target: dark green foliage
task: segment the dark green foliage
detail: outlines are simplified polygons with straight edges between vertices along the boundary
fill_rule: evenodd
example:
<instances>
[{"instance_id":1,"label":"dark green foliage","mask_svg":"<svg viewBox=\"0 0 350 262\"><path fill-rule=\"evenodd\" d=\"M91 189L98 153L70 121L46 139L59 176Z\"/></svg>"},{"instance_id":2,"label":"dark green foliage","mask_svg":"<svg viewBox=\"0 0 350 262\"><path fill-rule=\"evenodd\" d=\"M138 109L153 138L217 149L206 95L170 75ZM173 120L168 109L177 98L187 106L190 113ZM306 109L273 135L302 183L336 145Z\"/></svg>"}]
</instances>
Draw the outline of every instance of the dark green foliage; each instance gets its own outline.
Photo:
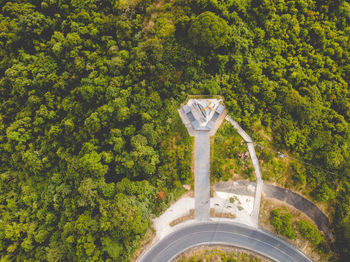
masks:
<instances>
[{"instance_id":1,"label":"dark green foliage","mask_svg":"<svg viewBox=\"0 0 350 262\"><path fill-rule=\"evenodd\" d=\"M316 246L322 242L324 242L325 241L323 237L315 225L310 222L302 220L300 220L295 222L296 228L299 233L305 238L311 242L312 244Z\"/></svg>"},{"instance_id":2,"label":"dark green foliage","mask_svg":"<svg viewBox=\"0 0 350 262\"><path fill-rule=\"evenodd\" d=\"M257 122L262 122L262 128L268 130L275 146L324 169L330 169L330 173L311 168L296 168L294 180L302 187L305 183L319 201L337 199L335 225L349 224L349 164L350 157L349 104L350 58L348 5L346 1L284 0L220 1L202 0L152 1L148 0L122 1L64 0L60 1L6 0L0 3L0 249L0 256L6 260L90 261L127 260L136 248L149 223L149 214L162 212L168 201L181 192L181 183L191 182L191 149L192 141L177 114L178 105L190 94L221 94L225 99L225 103L231 115L248 131ZM273 167L272 174L284 174L281 166L266 154ZM235 157L241 147L225 150L224 157ZM164 202L157 200L156 193L163 190L167 196ZM217 176L222 178L225 171L217 168ZM243 160L231 169L244 166ZM248 167L245 172L253 174Z\"/></svg>"},{"instance_id":3,"label":"dark green foliage","mask_svg":"<svg viewBox=\"0 0 350 262\"><path fill-rule=\"evenodd\" d=\"M160 201L156 197L158 190L168 190L171 197L173 191L189 180L191 157L190 151L191 141L185 132L179 131L177 109L179 102L169 99L170 95L159 87L160 80L146 72L163 59L160 53L164 46L158 39L136 38L141 32L140 15L144 15L146 1L135 1L132 6L114 5L112 1L71 1L71 6L63 1L45 1L40 4L36 1L10 1L1 4L0 71L0 175L0 257L6 260L21 261L29 260L46 261L127 261L139 244L141 238L149 227L149 219L152 212L159 212L171 198ZM161 144L165 139L177 142L175 155L171 158L167 156L174 153L174 148ZM129 7L136 11L129 14Z\"/></svg>"},{"instance_id":4,"label":"dark green foliage","mask_svg":"<svg viewBox=\"0 0 350 262\"><path fill-rule=\"evenodd\" d=\"M331 200L335 198L335 192L328 187L325 183L317 187L314 193L314 196L315 200L320 201L324 201Z\"/></svg>"},{"instance_id":5,"label":"dark green foliage","mask_svg":"<svg viewBox=\"0 0 350 262\"><path fill-rule=\"evenodd\" d=\"M294 239L296 238L296 234L294 229L292 225L292 215L285 209L275 209L270 212L270 221L271 225L275 228L276 232L290 239Z\"/></svg>"},{"instance_id":6,"label":"dark green foliage","mask_svg":"<svg viewBox=\"0 0 350 262\"><path fill-rule=\"evenodd\" d=\"M345 224L339 224L336 230L337 236L337 244L338 250L341 255L341 257L342 261L346 261L349 258L350 254L350 224L349 223Z\"/></svg>"},{"instance_id":7,"label":"dark green foliage","mask_svg":"<svg viewBox=\"0 0 350 262\"><path fill-rule=\"evenodd\" d=\"M344 188L341 192L340 196L340 200L337 205L336 226L336 230L335 228L337 238L336 240L337 248L342 257L343 261L346 261L350 255L350 211L349 213L350 207L350 183L346 182L345 181L343 189ZM348 170L343 174L346 175Z\"/></svg>"},{"instance_id":8,"label":"dark green foliage","mask_svg":"<svg viewBox=\"0 0 350 262\"><path fill-rule=\"evenodd\" d=\"M201 14L193 20L189 29L188 34L194 46L201 48L210 49L215 49L224 45L225 45L229 34L230 28L225 20L224 20L213 13L208 11Z\"/></svg>"},{"instance_id":9,"label":"dark green foliage","mask_svg":"<svg viewBox=\"0 0 350 262\"><path fill-rule=\"evenodd\" d=\"M270 212L270 223L274 228L278 234L285 236L290 239L296 239L296 232L298 233L316 247L317 247L318 251L321 251L325 253L330 252L326 241L321 233L314 224L308 221L302 220L298 220L293 223L293 217L286 208L280 208L279 209L275 209Z\"/></svg>"},{"instance_id":10,"label":"dark green foliage","mask_svg":"<svg viewBox=\"0 0 350 262\"><path fill-rule=\"evenodd\" d=\"M304 168L298 163L293 162L291 165L292 169L294 172L292 179L293 179L294 183L298 186L305 186L307 182L306 179L305 172L305 168Z\"/></svg>"}]
</instances>

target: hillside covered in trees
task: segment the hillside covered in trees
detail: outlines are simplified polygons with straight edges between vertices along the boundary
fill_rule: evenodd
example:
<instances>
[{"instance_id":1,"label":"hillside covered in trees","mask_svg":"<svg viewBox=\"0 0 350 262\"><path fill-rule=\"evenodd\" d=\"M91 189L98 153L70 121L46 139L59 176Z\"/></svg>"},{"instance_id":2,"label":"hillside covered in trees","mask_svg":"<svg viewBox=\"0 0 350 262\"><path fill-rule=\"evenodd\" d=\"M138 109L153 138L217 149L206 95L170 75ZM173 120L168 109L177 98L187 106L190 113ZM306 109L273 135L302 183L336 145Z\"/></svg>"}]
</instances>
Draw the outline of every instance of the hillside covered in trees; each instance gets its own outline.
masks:
<instances>
[{"instance_id":1,"label":"hillside covered in trees","mask_svg":"<svg viewBox=\"0 0 350 262\"><path fill-rule=\"evenodd\" d=\"M189 94L222 95L231 115L247 129L258 122L272 135L274 146L332 173L309 168L298 171L299 181L312 190L315 201L334 200L336 207L333 223L337 236L335 248L343 260L350 255L350 93L350 3L342 0L160 0L0 0L0 256L3 261L127 261L139 245L141 239L150 225L150 217L160 213L171 199L181 192L181 184L191 182L191 140L178 118L177 109Z\"/></svg>"}]
</instances>

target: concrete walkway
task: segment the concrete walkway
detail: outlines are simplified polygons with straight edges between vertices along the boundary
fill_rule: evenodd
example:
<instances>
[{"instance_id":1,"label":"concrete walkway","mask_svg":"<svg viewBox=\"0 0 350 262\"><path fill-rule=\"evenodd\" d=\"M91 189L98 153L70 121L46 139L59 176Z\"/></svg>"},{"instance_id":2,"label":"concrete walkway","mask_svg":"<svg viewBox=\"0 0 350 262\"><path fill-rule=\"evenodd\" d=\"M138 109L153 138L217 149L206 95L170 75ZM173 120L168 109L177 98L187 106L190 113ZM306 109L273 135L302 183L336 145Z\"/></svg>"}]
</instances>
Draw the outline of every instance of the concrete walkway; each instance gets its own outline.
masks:
<instances>
[{"instance_id":1,"label":"concrete walkway","mask_svg":"<svg viewBox=\"0 0 350 262\"><path fill-rule=\"evenodd\" d=\"M251 138L241 127L241 126L228 115L226 115L225 119L229 122L235 127L239 134L245 141L245 142L250 143L252 143L253 142Z\"/></svg>"},{"instance_id":2,"label":"concrete walkway","mask_svg":"<svg viewBox=\"0 0 350 262\"><path fill-rule=\"evenodd\" d=\"M195 209L195 199L192 197L184 197L181 198L173 204L164 212L158 217L153 220L153 225L156 232L157 239L160 240L174 231L182 227L187 222L182 222L172 227L170 224L177 219L189 215L191 210ZM223 192L217 192L214 197L210 198L210 202L207 202L211 205L205 208L210 208L215 209L215 212L222 213L235 214L236 218L217 218L211 217L206 220L209 221L219 221L234 222L247 225L248 226L255 227L254 221L252 219L249 212L245 209L238 209L236 205L230 203L229 199L231 196L231 194L226 194ZM199 219L194 220L188 220L191 221L195 221Z\"/></svg>"},{"instance_id":3,"label":"concrete walkway","mask_svg":"<svg viewBox=\"0 0 350 262\"><path fill-rule=\"evenodd\" d=\"M256 155L252 139L251 138L240 126L237 122L232 119L228 114L225 118L225 119L234 126L239 134L244 139L247 144L250 155L255 171L256 178L257 182L256 190L255 191L254 206L253 211L251 214L251 216L254 222L256 227L258 227L258 222L260 206L262 190L263 186L263 182L259 165L258 159Z\"/></svg>"},{"instance_id":4,"label":"concrete walkway","mask_svg":"<svg viewBox=\"0 0 350 262\"><path fill-rule=\"evenodd\" d=\"M163 238L167 235L174 231L174 228L170 226L170 223L174 221L174 220L190 214L190 210L195 208L194 207L194 198L190 197L183 197L185 198L181 198L173 204L164 212L158 217L153 220L153 225L156 231L156 233L157 239L161 239ZM178 224L181 225L182 223Z\"/></svg>"},{"instance_id":5,"label":"concrete walkway","mask_svg":"<svg viewBox=\"0 0 350 262\"><path fill-rule=\"evenodd\" d=\"M210 212L210 137L215 135L216 132L225 118L227 111L226 109L224 110L215 122L214 126L212 127L210 131L195 130L191 124L189 120L184 111L183 111L181 107L178 111L180 116L190 135L195 137L194 154L194 164L195 186L195 219L203 221L204 220L209 220Z\"/></svg>"},{"instance_id":6,"label":"concrete walkway","mask_svg":"<svg viewBox=\"0 0 350 262\"><path fill-rule=\"evenodd\" d=\"M209 220L210 208L210 145L210 137L208 133L204 131L200 131L196 137L195 135L194 156L195 160L194 163L195 185L195 218L198 220Z\"/></svg>"}]
</instances>

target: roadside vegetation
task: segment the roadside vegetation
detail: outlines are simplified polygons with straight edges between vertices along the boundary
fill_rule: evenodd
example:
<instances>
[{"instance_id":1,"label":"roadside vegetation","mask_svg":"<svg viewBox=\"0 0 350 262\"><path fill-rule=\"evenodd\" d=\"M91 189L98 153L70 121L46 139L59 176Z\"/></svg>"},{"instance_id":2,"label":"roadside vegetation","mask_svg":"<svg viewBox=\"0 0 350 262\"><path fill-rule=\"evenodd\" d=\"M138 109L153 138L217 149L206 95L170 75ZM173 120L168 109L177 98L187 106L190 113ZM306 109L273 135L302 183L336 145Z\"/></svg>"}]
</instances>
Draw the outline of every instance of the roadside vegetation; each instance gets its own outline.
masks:
<instances>
[{"instance_id":1,"label":"roadside vegetation","mask_svg":"<svg viewBox=\"0 0 350 262\"><path fill-rule=\"evenodd\" d=\"M350 138L350 104L348 87L350 79L350 23L349 1L338 0L132 0L5 0L0 2L0 255L3 261L129 261L150 226L150 218L160 213L184 191L182 184L191 184L192 141L179 119L177 110L188 95L222 95L229 112L255 140L263 129L272 147L333 173L278 162L283 160L265 160L268 177L283 181L289 170L295 170L291 179L308 190L310 196L321 203L333 201L333 227L337 233L336 248L340 257L346 259L350 254ZM215 166L215 177L228 179L232 176L223 172L237 169L248 178L252 177L250 167L242 160L228 161L227 167L223 163L224 159L236 157L242 145L234 135L231 147L221 139L224 150L216 157L221 166Z\"/></svg>"},{"instance_id":2,"label":"roadside vegetation","mask_svg":"<svg viewBox=\"0 0 350 262\"><path fill-rule=\"evenodd\" d=\"M288 238L288 239L295 240L298 234L313 245L315 249L322 253L328 253L329 249L328 245L324 237L314 224L312 222L301 219L295 219L289 211L285 208L280 208L278 209L273 209L270 213L269 219L270 223L274 228L277 233L282 235Z\"/></svg>"},{"instance_id":3,"label":"roadside vegetation","mask_svg":"<svg viewBox=\"0 0 350 262\"><path fill-rule=\"evenodd\" d=\"M331 248L332 243L328 243L326 238L322 232L321 232L310 218L298 210L277 200L263 198L262 201L261 210L259 218L259 225L266 230L274 232L302 250L306 254L315 261L328 261L333 258L335 255Z\"/></svg>"},{"instance_id":4,"label":"roadside vegetation","mask_svg":"<svg viewBox=\"0 0 350 262\"><path fill-rule=\"evenodd\" d=\"M270 260L259 258L251 253L234 248L224 247L201 247L199 248L195 248L191 250L187 251L174 261L177 262L233 262L266 262Z\"/></svg>"}]
</instances>

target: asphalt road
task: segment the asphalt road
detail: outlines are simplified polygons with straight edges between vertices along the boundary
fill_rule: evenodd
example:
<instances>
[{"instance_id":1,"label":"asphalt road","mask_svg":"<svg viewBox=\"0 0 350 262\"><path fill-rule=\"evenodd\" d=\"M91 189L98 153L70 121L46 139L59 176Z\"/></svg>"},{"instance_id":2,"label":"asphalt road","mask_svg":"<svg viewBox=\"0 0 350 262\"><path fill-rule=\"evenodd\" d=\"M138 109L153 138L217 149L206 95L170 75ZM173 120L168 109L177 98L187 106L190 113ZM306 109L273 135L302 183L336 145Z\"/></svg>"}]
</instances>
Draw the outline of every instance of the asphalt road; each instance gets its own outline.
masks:
<instances>
[{"instance_id":1,"label":"asphalt road","mask_svg":"<svg viewBox=\"0 0 350 262\"><path fill-rule=\"evenodd\" d=\"M328 241L331 242L334 237L330 229L330 224L328 219L326 215L313 203L307 199L296 193L286 189L276 186L269 184L264 184L263 189L264 193L267 198L274 198L285 202L306 214L308 216L314 221L318 228L320 230L324 232L326 236Z\"/></svg>"},{"instance_id":2,"label":"asphalt road","mask_svg":"<svg viewBox=\"0 0 350 262\"><path fill-rule=\"evenodd\" d=\"M302 252L280 239L268 233L252 228L237 224L221 222L208 222L204 223L200 223L183 227L164 238L153 246L147 253L142 256L139 262L165 262L170 261L188 248L205 244L221 244L239 247L250 250L276 261L291 262L301 262L312 261L302 253Z\"/></svg>"}]
</instances>

